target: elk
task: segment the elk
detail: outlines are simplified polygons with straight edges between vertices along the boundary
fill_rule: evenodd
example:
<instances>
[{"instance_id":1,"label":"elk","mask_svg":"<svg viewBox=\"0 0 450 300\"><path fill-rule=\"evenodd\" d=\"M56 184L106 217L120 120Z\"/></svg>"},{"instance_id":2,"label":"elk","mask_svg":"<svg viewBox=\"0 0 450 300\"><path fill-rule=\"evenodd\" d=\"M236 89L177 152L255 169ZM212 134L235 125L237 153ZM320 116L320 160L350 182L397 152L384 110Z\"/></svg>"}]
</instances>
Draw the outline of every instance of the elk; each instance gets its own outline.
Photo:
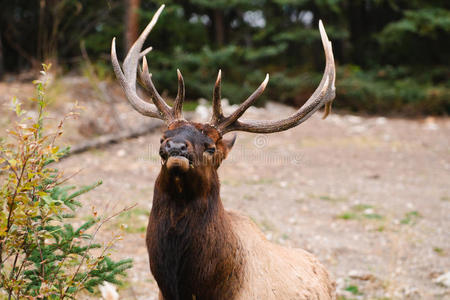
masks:
<instances>
[{"instance_id":1,"label":"elk","mask_svg":"<svg viewBox=\"0 0 450 300\"><path fill-rule=\"evenodd\" d=\"M178 91L172 107L167 104L154 86L145 56L152 48L141 51L145 40L155 24L165 5L162 5L129 51L121 69L116 53L115 38L112 42L111 55L114 71L130 104L141 114L166 121L167 128L163 134L159 152L162 164L160 172L155 183L153 202L146 235L146 239L151 271L159 287L159 299L171 300L188 299L243 299L335 299L335 287L325 267L311 254L303 250L286 248L269 242L258 228L250 219L235 212L225 210L220 197L220 185L217 170L233 146L236 136L224 138L225 134L234 131L241 131L257 133L272 133L287 130L302 123L321 107L326 106L324 118L328 113L335 95L335 69L332 48L321 21L318 26L326 57L326 65L322 80L316 90L303 106L290 116L281 120L261 121L239 120L244 113L265 90L269 78L268 74L259 87L230 115L224 115L221 105L221 71L219 71L212 95L213 114L209 122L201 123L184 120L182 113L182 106L185 96L185 88L182 75L178 69ZM137 94L136 87L137 72L143 87L150 93L153 104L145 101ZM139 59L144 60L138 73Z\"/></svg>"}]
</instances>

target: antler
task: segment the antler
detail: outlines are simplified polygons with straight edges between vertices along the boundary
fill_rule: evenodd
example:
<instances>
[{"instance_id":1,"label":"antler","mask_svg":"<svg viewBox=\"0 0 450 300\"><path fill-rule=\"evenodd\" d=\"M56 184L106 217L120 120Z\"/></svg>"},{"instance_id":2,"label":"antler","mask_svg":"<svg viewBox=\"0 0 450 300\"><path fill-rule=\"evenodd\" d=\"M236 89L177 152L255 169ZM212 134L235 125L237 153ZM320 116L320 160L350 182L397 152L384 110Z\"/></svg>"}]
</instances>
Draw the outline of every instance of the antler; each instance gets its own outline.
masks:
<instances>
[{"instance_id":1,"label":"antler","mask_svg":"<svg viewBox=\"0 0 450 300\"><path fill-rule=\"evenodd\" d=\"M243 131L259 133L272 133L286 130L302 123L325 104L324 119L329 114L332 102L335 97L335 68L332 47L321 21L319 21L319 29L326 57L326 65L323 77L318 87L306 103L290 116L284 119L273 121L240 121L239 119L264 91L270 78L268 74L259 87L229 116L224 117L221 105L221 70L219 70L213 93L213 114L209 123L222 134L232 131ZM130 104L139 112L144 115L164 120L169 124L174 121L182 119L182 106L185 96L184 82L181 72L177 69L178 83L178 92L173 107L169 106L157 91L152 81L152 76L148 71L148 66L145 55L153 49L150 47L141 52L143 44L146 38L155 25L164 7L162 4L145 29L130 49L123 63L123 72L118 61L116 53L115 37L112 42L111 57L114 71L121 85ZM139 74L143 86L150 94L154 104L150 104L138 96L136 90L136 75L139 58L143 58L142 69Z\"/></svg>"},{"instance_id":2,"label":"antler","mask_svg":"<svg viewBox=\"0 0 450 300\"><path fill-rule=\"evenodd\" d=\"M238 120L244 113L263 92L269 80L269 75L267 74L265 79L255 92L238 107L230 116L226 117L223 115L220 100L220 87L221 75L220 71L214 88L213 105L213 116L209 124L215 127L223 134L232 131L244 131L258 133L270 133L283 131L296 126L307 120L311 115L324 105L326 106L323 118L326 118L330 111L332 102L335 97L335 68L331 42L329 41L321 20L319 22L319 29L326 57L326 65L323 77L318 87L306 103L293 114L285 119L273 121L240 121Z\"/></svg>"},{"instance_id":3,"label":"antler","mask_svg":"<svg viewBox=\"0 0 450 300\"><path fill-rule=\"evenodd\" d=\"M147 116L165 120L168 124L176 120L182 119L182 106L185 95L183 78L180 71L177 69L178 81L178 93L173 108L168 105L157 91L151 79L152 75L148 71L148 65L145 55L149 53L152 49L151 47L141 51L143 45L148 35L155 25L165 5L161 5L147 26L130 49L123 63L123 71L119 64L116 52L115 38L113 39L111 49L111 58L114 71L121 85L130 104L140 113ZM139 74L143 86L150 94L154 104L150 104L139 97L136 91L136 75L139 58L143 58L142 69Z\"/></svg>"}]
</instances>

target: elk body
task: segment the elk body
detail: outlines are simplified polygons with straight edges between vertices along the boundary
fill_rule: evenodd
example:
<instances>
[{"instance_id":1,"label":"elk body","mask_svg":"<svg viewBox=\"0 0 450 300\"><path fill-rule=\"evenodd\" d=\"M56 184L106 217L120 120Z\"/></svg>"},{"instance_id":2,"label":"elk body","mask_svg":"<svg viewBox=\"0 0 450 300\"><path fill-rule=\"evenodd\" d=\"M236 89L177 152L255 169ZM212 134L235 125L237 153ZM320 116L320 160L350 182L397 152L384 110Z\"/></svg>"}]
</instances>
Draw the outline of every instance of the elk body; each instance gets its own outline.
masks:
<instances>
[{"instance_id":1,"label":"elk body","mask_svg":"<svg viewBox=\"0 0 450 300\"><path fill-rule=\"evenodd\" d=\"M311 254L303 250L285 248L269 242L251 220L235 212L225 211L220 198L220 185L217 170L234 144L235 136L229 139L224 138L224 134L234 131L269 133L283 131L298 125L307 119L325 104L327 115L335 95L335 68L331 46L321 22L319 27L326 57L326 68L319 86L307 102L292 115L282 120L270 121L245 121L239 119L265 89L268 81L268 75L258 89L229 116L223 115L220 98L221 74L220 70L213 91L213 114L209 123L186 122L182 116L182 105L184 98L184 81L178 70L178 93L173 106L167 105L154 86L145 57L151 48L141 51L144 41L156 22L164 6L161 6L125 58L122 71L117 58L114 39L111 52L114 70L131 105L141 114L164 120L168 126L161 139L160 154L162 161L162 167L155 184L153 202L146 238L151 270L159 286L161 299L169 300L188 299L334 299L334 284L323 265ZM136 76L139 58L144 60L139 74L143 87L150 93L153 105L145 101L136 93Z\"/></svg>"}]
</instances>

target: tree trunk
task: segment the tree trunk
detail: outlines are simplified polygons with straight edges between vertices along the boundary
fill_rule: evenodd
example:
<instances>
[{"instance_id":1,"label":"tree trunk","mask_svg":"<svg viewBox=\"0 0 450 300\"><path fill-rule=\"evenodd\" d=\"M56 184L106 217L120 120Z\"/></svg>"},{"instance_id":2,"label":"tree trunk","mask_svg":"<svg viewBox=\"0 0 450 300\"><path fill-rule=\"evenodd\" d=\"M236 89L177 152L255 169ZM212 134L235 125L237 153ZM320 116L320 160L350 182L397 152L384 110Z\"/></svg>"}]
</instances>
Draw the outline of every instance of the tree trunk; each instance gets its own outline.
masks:
<instances>
[{"instance_id":1,"label":"tree trunk","mask_svg":"<svg viewBox=\"0 0 450 300\"><path fill-rule=\"evenodd\" d=\"M44 40L45 32L44 22L45 16L45 8L46 4L45 0L40 0L39 3L39 12L37 40L37 45L36 49L37 53L36 58L38 61L42 61L43 55L45 52L44 47L45 49L45 44Z\"/></svg>"},{"instance_id":2,"label":"tree trunk","mask_svg":"<svg viewBox=\"0 0 450 300\"><path fill-rule=\"evenodd\" d=\"M215 35L215 39L218 46L223 46L225 40L225 36L224 17L223 12L219 10L214 10L214 21Z\"/></svg>"},{"instance_id":3,"label":"tree trunk","mask_svg":"<svg viewBox=\"0 0 450 300\"><path fill-rule=\"evenodd\" d=\"M2 35L0 31L0 80L2 79L4 72L4 63L3 52Z\"/></svg>"},{"instance_id":4,"label":"tree trunk","mask_svg":"<svg viewBox=\"0 0 450 300\"><path fill-rule=\"evenodd\" d=\"M125 20L126 27L125 30L125 47L127 51L129 50L132 45L136 40L138 36L139 28L139 17L138 12L140 5L141 0L124 0L126 9Z\"/></svg>"}]
</instances>

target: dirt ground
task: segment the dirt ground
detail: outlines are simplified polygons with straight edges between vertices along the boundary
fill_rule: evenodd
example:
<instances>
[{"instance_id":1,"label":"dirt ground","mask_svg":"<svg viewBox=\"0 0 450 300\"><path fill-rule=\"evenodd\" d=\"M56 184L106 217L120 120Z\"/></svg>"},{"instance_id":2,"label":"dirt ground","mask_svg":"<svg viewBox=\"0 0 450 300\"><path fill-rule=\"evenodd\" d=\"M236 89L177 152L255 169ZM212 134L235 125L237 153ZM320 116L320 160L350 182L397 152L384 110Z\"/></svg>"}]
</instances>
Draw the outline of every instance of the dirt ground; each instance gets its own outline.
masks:
<instances>
[{"instance_id":1,"label":"dirt ground","mask_svg":"<svg viewBox=\"0 0 450 300\"><path fill-rule=\"evenodd\" d=\"M238 133L238 139L230 156L220 168L222 200L226 208L238 210L252 218L271 241L291 247L301 247L313 253L326 265L337 282L339 295L346 299L450 299L450 289L435 282L437 277L450 271L450 146L450 118L425 118L413 120L358 116L334 113L322 121L318 113L305 123L289 131L268 135ZM113 250L116 258L134 258L134 264L124 286L119 288L120 299L157 299L157 286L149 270L144 238L147 217L152 206L153 185L160 168L158 149L161 130L152 134L69 157L58 164L67 175L82 170L71 182L78 185L89 184L101 179L104 183L82 199L85 204L82 213L90 214L93 207L101 213L109 214L136 203L134 208L105 226L98 237L99 241L106 241L124 225L125 233ZM66 141L76 143L86 138L86 130L78 124L91 124L89 120L108 120L110 115L104 104L95 104L87 94L68 95L88 107L80 122L67 122ZM269 103L266 108L250 110L248 118L278 118L293 112L293 108ZM130 109L126 103L117 103L116 107L125 123L135 126L146 119ZM7 103L10 94L28 93L26 89L2 84L2 103ZM68 107L60 99L54 106L56 116ZM5 104L1 115L7 116ZM2 117L3 126L7 119Z\"/></svg>"}]
</instances>

